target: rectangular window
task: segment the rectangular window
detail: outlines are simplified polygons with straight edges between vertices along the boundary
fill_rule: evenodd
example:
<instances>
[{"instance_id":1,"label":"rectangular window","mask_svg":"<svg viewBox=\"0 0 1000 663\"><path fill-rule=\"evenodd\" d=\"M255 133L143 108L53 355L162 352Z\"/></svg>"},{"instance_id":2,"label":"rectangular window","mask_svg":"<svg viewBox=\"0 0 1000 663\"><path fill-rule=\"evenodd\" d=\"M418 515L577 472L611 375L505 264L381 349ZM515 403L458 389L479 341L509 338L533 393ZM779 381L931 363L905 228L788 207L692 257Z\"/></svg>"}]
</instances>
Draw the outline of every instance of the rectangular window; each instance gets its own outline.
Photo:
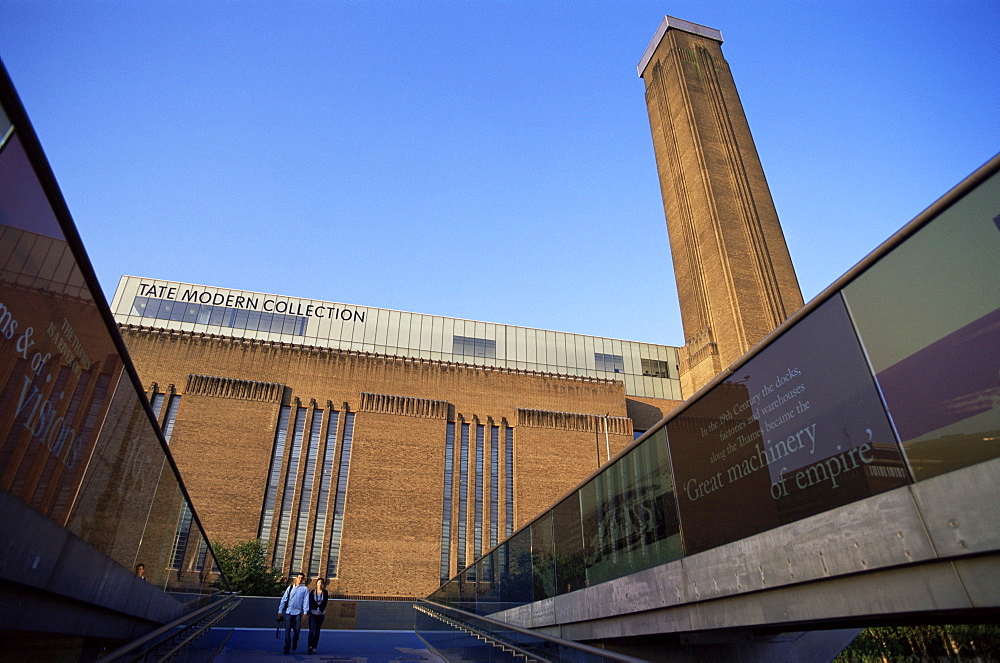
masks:
<instances>
[{"instance_id":1,"label":"rectangular window","mask_svg":"<svg viewBox=\"0 0 1000 663\"><path fill-rule=\"evenodd\" d=\"M310 569L319 573L324 540L326 535L326 527L330 489L333 481L332 471L336 450L337 431L339 420L339 412L331 410L329 417L325 448L317 461L322 467L319 483L317 514L313 536L312 555Z\"/></svg>"},{"instance_id":2,"label":"rectangular window","mask_svg":"<svg viewBox=\"0 0 1000 663\"><path fill-rule=\"evenodd\" d=\"M506 515L505 530L505 536L510 536L514 530L514 487L513 476L514 472L513 435L513 429L508 426L505 430L505 511Z\"/></svg>"},{"instance_id":3,"label":"rectangular window","mask_svg":"<svg viewBox=\"0 0 1000 663\"><path fill-rule=\"evenodd\" d=\"M181 399L181 395L172 395L168 405L166 417L163 428L163 434L166 441L169 444L176 420Z\"/></svg>"},{"instance_id":4,"label":"rectangular window","mask_svg":"<svg viewBox=\"0 0 1000 663\"><path fill-rule=\"evenodd\" d=\"M308 317L256 311L204 304L179 302L148 297L135 297L132 306L132 315L165 320L171 320L243 329L279 332L296 335L304 335Z\"/></svg>"},{"instance_id":5,"label":"rectangular window","mask_svg":"<svg viewBox=\"0 0 1000 663\"><path fill-rule=\"evenodd\" d=\"M474 527L473 558L479 557L482 553L483 529L483 514L485 489L484 480L484 425L476 425L475 468Z\"/></svg>"},{"instance_id":6,"label":"rectangular window","mask_svg":"<svg viewBox=\"0 0 1000 663\"><path fill-rule=\"evenodd\" d=\"M151 408L153 411L154 415L158 420L162 406L164 398L164 394L160 393L154 393L150 401Z\"/></svg>"},{"instance_id":7,"label":"rectangular window","mask_svg":"<svg viewBox=\"0 0 1000 663\"><path fill-rule=\"evenodd\" d=\"M643 375L645 376L661 378L669 378L669 366L667 362L660 360L641 358L641 364Z\"/></svg>"},{"instance_id":8,"label":"rectangular window","mask_svg":"<svg viewBox=\"0 0 1000 663\"><path fill-rule=\"evenodd\" d=\"M260 534L260 539L269 546L273 517L273 512L276 499L281 468L284 458L286 443L287 428L290 412L290 406L282 406L280 412L275 438L265 497Z\"/></svg>"},{"instance_id":9,"label":"rectangular window","mask_svg":"<svg viewBox=\"0 0 1000 663\"><path fill-rule=\"evenodd\" d=\"M456 336L453 336L453 354L464 356L496 358L496 341L491 339L486 339L461 336Z\"/></svg>"},{"instance_id":10,"label":"rectangular window","mask_svg":"<svg viewBox=\"0 0 1000 663\"><path fill-rule=\"evenodd\" d=\"M340 464L338 475L337 491L335 496L333 524L327 568L327 578L336 577L338 572L339 556L343 526L343 516L345 507L353 432L354 413L346 412Z\"/></svg>"},{"instance_id":11,"label":"rectangular window","mask_svg":"<svg viewBox=\"0 0 1000 663\"><path fill-rule=\"evenodd\" d=\"M320 438L323 416L323 410L317 408L313 413L310 429L308 452L304 470L303 485L301 493L298 520L291 567L293 572L304 571L308 578L313 571L318 572L318 566L308 570L302 568L305 553L307 529L312 498L317 458L320 445Z\"/></svg>"},{"instance_id":12,"label":"rectangular window","mask_svg":"<svg viewBox=\"0 0 1000 663\"><path fill-rule=\"evenodd\" d=\"M490 442L490 514L489 549L494 547L498 544L499 492L499 427L491 425Z\"/></svg>"},{"instance_id":13,"label":"rectangular window","mask_svg":"<svg viewBox=\"0 0 1000 663\"><path fill-rule=\"evenodd\" d=\"M441 554L440 579L442 583L446 582L450 576L450 557L452 514L453 464L455 426L454 422L448 422L446 428L444 479L444 490L442 518Z\"/></svg>"},{"instance_id":14,"label":"rectangular window","mask_svg":"<svg viewBox=\"0 0 1000 663\"><path fill-rule=\"evenodd\" d=\"M202 538L200 542L195 570L200 573L204 571L205 562L207 555L208 547L206 541Z\"/></svg>"},{"instance_id":15,"label":"rectangular window","mask_svg":"<svg viewBox=\"0 0 1000 663\"><path fill-rule=\"evenodd\" d=\"M459 463L459 494L457 567L463 570L466 566L466 539L469 475L468 469L469 449L469 430L470 424L463 423L461 427Z\"/></svg>"},{"instance_id":16,"label":"rectangular window","mask_svg":"<svg viewBox=\"0 0 1000 663\"><path fill-rule=\"evenodd\" d=\"M277 530L277 537L275 546L274 567L280 570L283 566L286 545L288 541L290 532L295 526L292 509L305 426L306 408L297 408L293 431L293 438L290 449L288 466L279 517L275 526Z\"/></svg>"},{"instance_id":17,"label":"rectangular window","mask_svg":"<svg viewBox=\"0 0 1000 663\"><path fill-rule=\"evenodd\" d=\"M189 535L192 522L192 514L188 504L185 500L182 504L174 539L170 559L170 569L181 569L186 550Z\"/></svg>"},{"instance_id":18,"label":"rectangular window","mask_svg":"<svg viewBox=\"0 0 1000 663\"><path fill-rule=\"evenodd\" d=\"M624 372L624 367L623 356L613 354L595 353L595 357L596 369L600 371L619 373Z\"/></svg>"}]
</instances>

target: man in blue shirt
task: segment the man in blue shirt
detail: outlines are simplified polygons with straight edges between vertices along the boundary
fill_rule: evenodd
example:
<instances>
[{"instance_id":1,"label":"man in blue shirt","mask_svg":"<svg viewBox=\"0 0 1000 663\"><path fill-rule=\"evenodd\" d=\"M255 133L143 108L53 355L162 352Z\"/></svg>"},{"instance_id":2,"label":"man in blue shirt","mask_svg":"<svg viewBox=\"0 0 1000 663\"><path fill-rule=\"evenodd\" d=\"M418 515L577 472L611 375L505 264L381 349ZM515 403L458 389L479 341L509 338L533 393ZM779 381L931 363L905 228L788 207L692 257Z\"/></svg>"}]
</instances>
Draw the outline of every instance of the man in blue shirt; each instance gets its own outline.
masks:
<instances>
[{"instance_id":1,"label":"man in blue shirt","mask_svg":"<svg viewBox=\"0 0 1000 663\"><path fill-rule=\"evenodd\" d=\"M280 602L278 613L279 619L283 618L285 627L284 654L289 654L290 649L296 651L300 632L302 615L308 614L308 588L303 584L304 574L300 572L294 576L292 583L285 591Z\"/></svg>"}]
</instances>

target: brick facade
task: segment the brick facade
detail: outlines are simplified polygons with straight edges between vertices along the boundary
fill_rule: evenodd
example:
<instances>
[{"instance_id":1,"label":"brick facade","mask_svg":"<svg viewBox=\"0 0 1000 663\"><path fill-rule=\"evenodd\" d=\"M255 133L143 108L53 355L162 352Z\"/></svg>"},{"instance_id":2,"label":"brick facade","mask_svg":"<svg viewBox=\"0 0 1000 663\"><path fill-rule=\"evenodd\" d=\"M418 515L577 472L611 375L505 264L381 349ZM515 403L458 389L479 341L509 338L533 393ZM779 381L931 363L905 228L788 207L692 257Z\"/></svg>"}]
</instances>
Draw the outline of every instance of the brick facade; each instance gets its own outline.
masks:
<instances>
[{"instance_id":1,"label":"brick facade","mask_svg":"<svg viewBox=\"0 0 1000 663\"><path fill-rule=\"evenodd\" d=\"M259 536L270 474L276 477L269 544L272 556L282 537L281 570L290 572L297 553L299 568L313 575L327 573L332 532L342 526L332 590L346 594L425 596L438 587L441 575L447 430L450 422L456 429L451 462L451 527L445 550L449 576L459 569L460 441L463 423L469 426L466 470L464 560L468 564L489 548L492 513L496 509L498 540L505 539L507 524L507 430L512 431L513 530L520 527L587 476L634 439L622 382L399 357L123 325L121 330L139 374L152 393L174 390L181 398L170 446L210 539L230 543ZM289 407L284 457L271 468L282 407ZM341 463L348 479L336 519L334 514ZM485 431L480 472L476 475L476 426ZM293 457L296 412L305 412L297 457ZM310 462L308 437L315 417L318 445ZM349 468L345 459L345 419L351 413ZM671 409L675 402L641 399L658 412ZM496 430L498 449L491 459L492 430ZM331 453L326 474L318 461ZM477 522L482 540L478 549L474 545ZM330 410L339 413L331 434ZM475 519L477 494L481 499L479 520ZM325 481L326 497L321 509L320 494ZM295 528L301 513L306 525Z\"/></svg>"}]
</instances>

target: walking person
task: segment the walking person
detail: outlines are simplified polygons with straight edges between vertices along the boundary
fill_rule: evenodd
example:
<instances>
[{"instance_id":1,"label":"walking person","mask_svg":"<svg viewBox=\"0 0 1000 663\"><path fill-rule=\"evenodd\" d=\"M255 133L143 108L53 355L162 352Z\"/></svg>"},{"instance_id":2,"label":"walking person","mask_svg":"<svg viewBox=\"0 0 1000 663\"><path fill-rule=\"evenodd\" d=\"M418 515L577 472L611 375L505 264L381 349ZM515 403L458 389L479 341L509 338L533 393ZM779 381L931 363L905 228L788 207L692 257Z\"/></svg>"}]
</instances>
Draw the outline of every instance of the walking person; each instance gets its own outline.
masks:
<instances>
[{"instance_id":1,"label":"walking person","mask_svg":"<svg viewBox=\"0 0 1000 663\"><path fill-rule=\"evenodd\" d=\"M278 614L279 620L283 620L285 629L284 655L296 650L300 633L302 615L307 614L309 609L308 588L303 584L304 574L300 572L295 575L291 584L285 591L279 604Z\"/></svg>"},{"instance_id":2,"label":"walking person","mask_svg":"<svg viewBox=\"0 0 1000 663\"><path fill-rule=\"evenodd\" d=\"M317 647L328 601L328 594L325 589L326 581L324 578L320 577L316 579L314 590L309 592L308 599L309 604L308 631L308 653L312 654Z\"/></svg>"}]
</instances>

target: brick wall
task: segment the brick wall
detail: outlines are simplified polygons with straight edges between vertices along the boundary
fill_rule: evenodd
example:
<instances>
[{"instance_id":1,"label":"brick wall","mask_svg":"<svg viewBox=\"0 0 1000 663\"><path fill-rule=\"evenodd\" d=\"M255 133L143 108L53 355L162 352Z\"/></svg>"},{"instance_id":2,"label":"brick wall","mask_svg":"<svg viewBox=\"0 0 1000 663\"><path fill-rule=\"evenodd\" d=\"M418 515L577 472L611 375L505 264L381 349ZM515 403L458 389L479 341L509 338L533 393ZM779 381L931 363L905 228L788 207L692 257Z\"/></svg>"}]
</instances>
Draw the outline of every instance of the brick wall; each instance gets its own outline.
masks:
<instances>
[{"instance_id":1,"label":"brick wall","mask_svg":"<svg viewBox=\"0 0 1000 663\"><path fill-rule=\"evenodd\" d=\"M281 405L354 412L354 426L337 572L330 589L350 594L424 596L437 588L440 578L446 428L449 421L456 423L451 514L452 532L448 545L449 574L457 571L459 491L458 433L463 423L483 425L487 439L492 425L499 429L498 530L502 541L506 523L505 430L513 428L515 527L525 523L606 461L605 423L612 456L633 440L622 382L351 352L339 350L122 326L122 332L143 382L165 390L171 385L183 396L170 445L209 537L229 542L257 537ZM335 431L336 449L331 475L316 475L309 503L303 569L314 575L326 571L339 466L343 458L344 416ZM489 548L489 439L485 442L482 485L475 485L474 441L469 448L465 551L467 563ZM473 505L476 491L486 496L481 517L483 549L473 550ZM328 482L329 500L322 537L316 527L319 481ZM295 475L291 511L298 515L306 469L304 451ZM289 535L282 569L291 571L293 535ZM318 546L322 553L319 568L311 568L310 551ZM281 486L288 475L288 453L280 467ZM273 531L269 541L272 551L278 535ZM291 423L286 442L292 443Z\"/></svg>"}]
</instances>

